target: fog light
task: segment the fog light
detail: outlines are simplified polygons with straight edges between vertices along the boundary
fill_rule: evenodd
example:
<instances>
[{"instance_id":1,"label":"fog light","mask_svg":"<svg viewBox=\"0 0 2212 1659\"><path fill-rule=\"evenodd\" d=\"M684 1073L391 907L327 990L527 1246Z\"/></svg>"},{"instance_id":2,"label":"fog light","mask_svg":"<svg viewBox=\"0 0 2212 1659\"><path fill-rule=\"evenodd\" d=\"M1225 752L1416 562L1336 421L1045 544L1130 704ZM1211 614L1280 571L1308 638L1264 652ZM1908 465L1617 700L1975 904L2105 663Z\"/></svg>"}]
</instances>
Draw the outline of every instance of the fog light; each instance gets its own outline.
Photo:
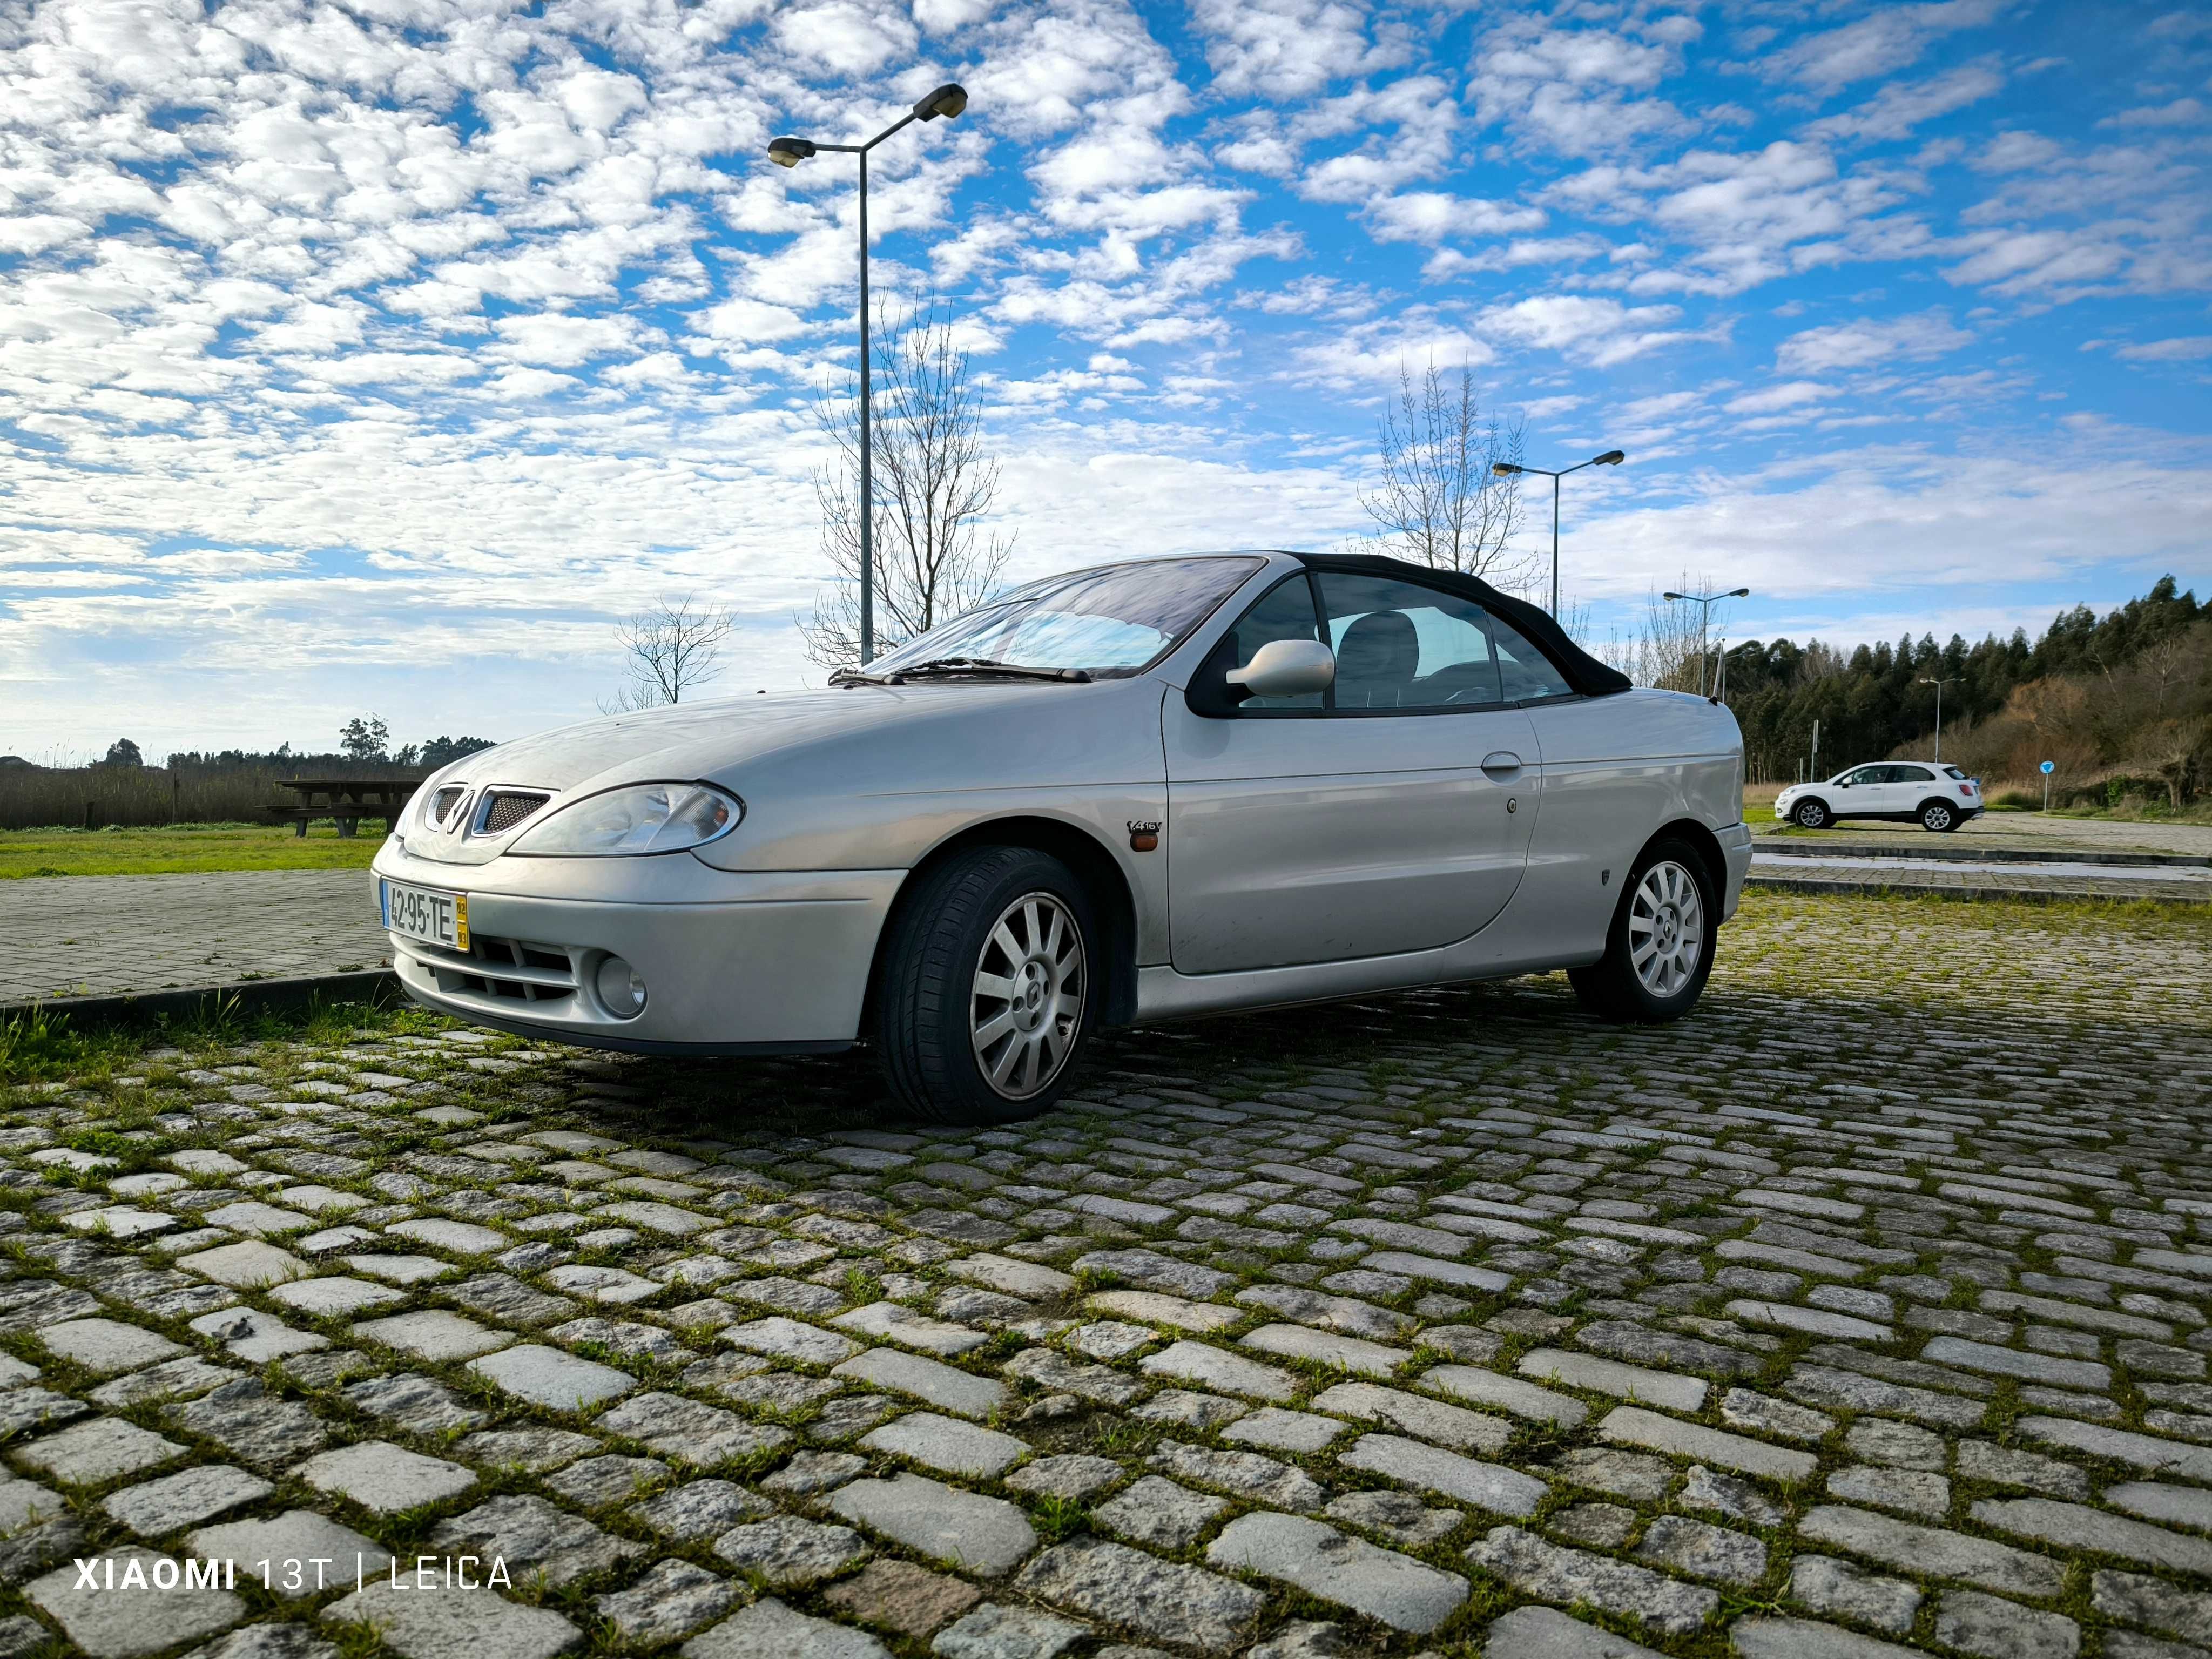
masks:
<instances>
[{"instance_id":1,"label":"fog light","mask_svg":"<svg viewBox=\"0 0 2212 1659\"><path fill-rule=\"evenodd\" d=\"M611 956L604 959L595 974L595 985L601 1004L617 1018L631 1018L641 1012L647 1003L647 988L644 980L630 964L621 957Z\"/></svg>"}]
</instances>

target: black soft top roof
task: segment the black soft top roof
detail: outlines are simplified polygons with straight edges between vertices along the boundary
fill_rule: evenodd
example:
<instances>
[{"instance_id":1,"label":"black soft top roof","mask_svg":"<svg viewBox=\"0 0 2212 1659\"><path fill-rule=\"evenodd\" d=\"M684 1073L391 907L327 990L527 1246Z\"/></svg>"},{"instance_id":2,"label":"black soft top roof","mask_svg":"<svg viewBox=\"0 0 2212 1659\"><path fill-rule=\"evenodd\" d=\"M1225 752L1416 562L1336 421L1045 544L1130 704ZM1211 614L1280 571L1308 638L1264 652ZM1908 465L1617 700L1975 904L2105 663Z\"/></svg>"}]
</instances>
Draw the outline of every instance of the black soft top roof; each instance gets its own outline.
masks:
<instances>
[{"instance_id":1,"label":"black soft top roof","mask_svg":"<svg viewBox=\"0 0 2212 1659\"><path fill-rule=\"evenodd\" d=\"M1610 696L1632 689L1630 678L1583 651L1543 609L1504 593L1474 576L1378 556L1294 553L1310 569L1419 582L1451 592L1479 604L1509 623L1542 650L1577 692L1591 696Z\"/></svg>"}]
</instances>

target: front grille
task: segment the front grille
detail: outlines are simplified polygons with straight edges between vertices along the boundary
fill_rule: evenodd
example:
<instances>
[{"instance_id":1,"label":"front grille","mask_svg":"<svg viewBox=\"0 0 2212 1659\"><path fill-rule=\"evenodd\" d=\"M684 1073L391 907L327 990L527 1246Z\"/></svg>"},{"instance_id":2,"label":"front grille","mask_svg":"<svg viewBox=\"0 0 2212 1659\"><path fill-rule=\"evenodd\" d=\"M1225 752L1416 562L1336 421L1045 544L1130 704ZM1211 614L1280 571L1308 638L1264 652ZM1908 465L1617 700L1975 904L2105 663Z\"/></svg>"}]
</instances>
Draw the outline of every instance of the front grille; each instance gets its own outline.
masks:
<instances>
[{"instance_id":1,"label":"front grille","mask_svg":"<svg viewBox=\"0 0 2212 1659\"><path fill-rule=\"evenodd\" d=\"M562 947L477 934L472 936L470 951L464 953L408 939L403 946L434 974L441 993L463 993L495 1000L525 1004L562 1003L576 995L576 968L568 952Z\"/></svg>"},{"instance_id":2,"label":"front grille","mask_svg":"<svg viewBox=\"0 0 2212 1659\"><path fill-rule=\"evenodd\" d=\"M478 833L485 835L500 835L527 819L550 799L546 793L496 791L489 794L483 812Z\"/></svg>"},{"instance_id":3,"label":"front grille","mask_svg":"<svg viewBox=\"0 0 2212 1659\"><path fill-rule=\"evenodd\" d=\"M441 788L434 794L428 816L430 822L434 825L442 825L459 804L466 792L465 786L449 786Z\"/></svg>"}]
</instances>

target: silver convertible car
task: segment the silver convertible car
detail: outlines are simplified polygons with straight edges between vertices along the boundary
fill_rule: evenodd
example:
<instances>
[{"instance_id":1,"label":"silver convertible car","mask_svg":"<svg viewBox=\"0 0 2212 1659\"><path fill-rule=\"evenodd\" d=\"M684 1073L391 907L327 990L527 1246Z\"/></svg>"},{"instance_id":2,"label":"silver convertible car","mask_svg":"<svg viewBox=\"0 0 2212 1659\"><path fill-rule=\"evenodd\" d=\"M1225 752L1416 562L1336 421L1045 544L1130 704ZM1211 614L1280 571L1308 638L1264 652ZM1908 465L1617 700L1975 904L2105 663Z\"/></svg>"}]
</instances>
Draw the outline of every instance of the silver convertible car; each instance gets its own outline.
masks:
<instances>
[{"instance_id":1,"label":"silver convertible car","mask_svg":"<svg viewBox=\"0 0 2212 1659\"><path fill-rule=\"evenodd\" d=\"M1544 613L1469 578L1377 558L1256 552L1164 558L1086 568L1024 586L812 692L684 705L600 719L467 756L426 781L374 863L376 900L407 992L430 1008L527 1036L662 1054L823 1052L872 1043L894 1094L919 1114L962 1124L1008 1121L1043 1110L1066 1090L1097 1028L1565 969L1586 1006L1610 1020L1670 1020L1697 1002L1749 864L1740 731L1727 708L1700 697L1639 689L1580 651Z\"/></svg>"}]
</instances>

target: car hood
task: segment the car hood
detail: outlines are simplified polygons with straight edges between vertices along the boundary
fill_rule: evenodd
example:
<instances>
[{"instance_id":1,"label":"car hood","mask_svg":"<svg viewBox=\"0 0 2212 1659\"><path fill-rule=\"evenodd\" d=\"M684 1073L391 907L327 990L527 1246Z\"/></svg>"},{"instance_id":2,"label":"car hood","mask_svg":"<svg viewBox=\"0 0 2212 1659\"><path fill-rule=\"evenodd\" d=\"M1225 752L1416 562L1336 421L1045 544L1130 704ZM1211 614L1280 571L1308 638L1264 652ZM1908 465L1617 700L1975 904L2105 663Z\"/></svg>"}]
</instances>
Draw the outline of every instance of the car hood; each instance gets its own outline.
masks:
<instances>
[{"instance_id":1,"label":"car hood","mask_svg":"<svg viewBox=\"0 0 2212 1659\"><path fill-rule=\"evenodd\" d=\"M739 788L745 768L775 751L868 730L878 732L1031 696L1058 697L1093 687L1002 680L933 682L912 686L857 686L732 698L607 716L528 737L465 757L428 781L423 796L447 782L548 791L557 797L584 795L636 782L706 780ZM410 850L439 861L463 864L487 863L531 824L543 820L541 811L505 836L455 837L417 826L407 839Z\"/></svg>"},{"instance_id":2,"label":"car hood","mask_svg":"<svg viewBox=\"0 0 2212 1659\"><path fill-rule=\"evenodd\" d=\"M605 717L526 738L469 757L462 765L471 782L512 784L566 793L587 786L597 789L629 782L702 778L787 744L899 718L918 697L946 698L1000 688L936 684L927 688L842 688L672 706Z\"/></svg>"}]
</instances>

